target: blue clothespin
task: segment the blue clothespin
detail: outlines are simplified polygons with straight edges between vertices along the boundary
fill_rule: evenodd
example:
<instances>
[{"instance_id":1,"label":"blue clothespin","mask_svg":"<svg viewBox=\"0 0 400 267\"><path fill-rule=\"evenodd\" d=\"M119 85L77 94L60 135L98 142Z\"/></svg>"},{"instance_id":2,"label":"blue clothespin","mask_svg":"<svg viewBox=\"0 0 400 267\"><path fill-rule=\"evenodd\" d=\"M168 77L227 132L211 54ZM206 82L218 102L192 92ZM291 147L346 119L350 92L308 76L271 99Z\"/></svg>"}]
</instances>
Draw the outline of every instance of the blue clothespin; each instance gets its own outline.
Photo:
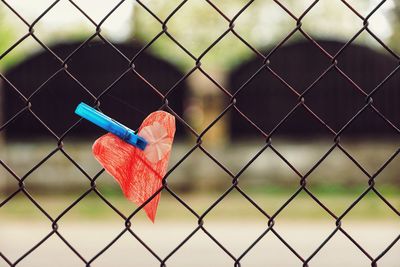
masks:
<instances>
[{"instance_id":1,"label":"blue clothespin","mask_svg":"<svg viewBox=\"0 0 400 267\"><path fill-rule=\"evenodd\" d=\"M98 126L107 131L117 136L126 142L135 146L142 150L144 150L148 142L143 138L139 136L132 130L102 113L91 107L82 102L77 107L75 111L76 114Z\"/></svg>"}]
</instances>

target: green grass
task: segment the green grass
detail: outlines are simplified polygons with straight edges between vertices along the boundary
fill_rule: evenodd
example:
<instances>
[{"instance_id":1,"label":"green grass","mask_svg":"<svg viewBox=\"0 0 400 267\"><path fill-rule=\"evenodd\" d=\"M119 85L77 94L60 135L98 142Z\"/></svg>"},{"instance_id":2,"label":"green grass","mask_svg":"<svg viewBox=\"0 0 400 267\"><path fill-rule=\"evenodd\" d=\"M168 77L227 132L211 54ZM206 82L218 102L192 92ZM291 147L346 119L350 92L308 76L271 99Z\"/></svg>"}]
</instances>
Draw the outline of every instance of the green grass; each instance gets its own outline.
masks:
<instances>
[{"instance_id":1,"label":"green grass","mask_svg":"<svg viewBox=\"0 0 400 267\"><path fill-rule=\"evenodd\" d=\"M262 214L247 201L238 191L233 191L205 216L204 220L265 220ZM95 194L91 193L64 215L60 220L117 220L122 219L114 210L109 207ZM309 220L334 219L313 200L309 195L302 191L277 215L276 220ZM398 220L398 216L380 199L373 192L369 193L345 216L346 220ZM0 208L0 219L31 220L40 220L44 218L40 210L31 203L24 194L19 194ZM340 216L359 196L362 190L344 192L320 189L312 191L323 204L327 206L335 215ZM264 189L249 192L253 200L270 215L276 213L295 191L282 190L278 188ZM161 198L157 216L157 220L196 220L194 215L167 192L163 192ZM65 209L79 196L76 194L59 196L39 196L34 198L49 213L52 218L56 218ZM210 205L218 199L219 195L215 193L181 194L179 196L192 207L194 211L200 215L204 213ZM106 198L125 215L129 216L136 208L135 204L128 201L119 194L112 191L105 193ZM399 211L400 205L400 193L392 191L383 192L388 201ZM144 214L141 210L134 218L138 220L146 219Z\"/></svg>"}]
</instances>

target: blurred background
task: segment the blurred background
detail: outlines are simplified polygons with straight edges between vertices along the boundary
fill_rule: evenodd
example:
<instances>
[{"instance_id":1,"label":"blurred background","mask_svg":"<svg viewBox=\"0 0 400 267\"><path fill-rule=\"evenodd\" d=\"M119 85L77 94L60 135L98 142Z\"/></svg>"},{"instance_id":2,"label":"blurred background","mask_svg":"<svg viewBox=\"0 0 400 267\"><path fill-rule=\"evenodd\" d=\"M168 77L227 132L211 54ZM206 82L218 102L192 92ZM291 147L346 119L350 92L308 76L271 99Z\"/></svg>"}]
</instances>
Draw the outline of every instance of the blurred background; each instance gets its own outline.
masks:
<instances>
[{"instance_id":1,"label":"blurred background","mask_svg":"<svg viewBox=\"0 0 400 267\"><path fill-rule=\"evenodd\" d=\"M387 248L400 235L400 160L399 153L400 101L400 74L396 71L399 65L400 4L396 1L318 1L314 6L312 1L186 1L173 16L169 16L182 2L152 0L137 3L133 1L69 1L36 0L32 1L1 1L0 9L0 125L6 125L0 132L0 221L0 252L13 263L51 231L51 222L19 187L19 183L6 166L18 177L23 177L27 193L54 219L60 216L59 231L86 260L91 260L125 228L125 222L100 196L128 217L137 207L124 199L115 180L104 171L96 180L97 192L86 193L91 187L90 177L95 177L102 169L91 154L91 144L105 132L85 121L71 128L79 119L73 112L79 102L92 104L99 95L102 112L136 130L147 115L163 106L159 93L167 96L169 107L177 117L177 130L169 166L177 166L168 177L168 188L200 215L204 214L204 227L237 258L267 229L268 220L241 192L245 192L270 216L274 215L275 230L304 259L308 258L335 229L336 219L321 206L325 206L337 217L344 215L342 225L354 242L339 230L310 261L310 266L367 266ZM141 210L132 220L132 230L163 260L197 227L197 218L168 191L163 191L155 225L149 223ZM167 260L167 266L232 266L234 260L200 229L187 243ZM160 262L130 234L126 233L110 248L93 261L93 266L159 266ZM241 260L242 266L301 266L302 262L274 233L270 232ZM54 234L17 265L26 266L84 266L83 262ZM397 241L379 262L383 266L399 266L400 245ZM344 75L332 67L332 59L296 28L296 19L312 6L302 19L301 29L336 60ZM234 189L213 208L208 210L232 184L232 176L239 175L240 191ZM377 89L373 96L373 105L380 113L369 107L341 130L366 105L366 95ZM369 188L369 178L376 175L375 186L358 202L359 196ZM307 175L307 191L299 189L302 175ZM315 116L304 107L296 108L301 97ZM259 70L265 62L263 55L270 55L267 69ZM63 138L63 149L57 151L57 136ZM196 148L197 135L202 135L202 149ZM271 134L271 146L265 149L266 134ZM26 108L26 102L21 95L30 99L32 114ZM235 107L225 111L235 93ZM335 146L335 133L340 131L340 146ZM224 17L234 21L234 31L228 31L230 24ZM5 259L0 257L0 266L9 266ZM362 29L367 15L368 29ZM33 23L34 32L29 33L29 25ZM83 199L75 205L74 201L84 195ZM73 204L66 214L61 212ZM135 72L129 67L132 59ZM163 21L168 30L163 33Z\"/></svg>"}]
</instances>

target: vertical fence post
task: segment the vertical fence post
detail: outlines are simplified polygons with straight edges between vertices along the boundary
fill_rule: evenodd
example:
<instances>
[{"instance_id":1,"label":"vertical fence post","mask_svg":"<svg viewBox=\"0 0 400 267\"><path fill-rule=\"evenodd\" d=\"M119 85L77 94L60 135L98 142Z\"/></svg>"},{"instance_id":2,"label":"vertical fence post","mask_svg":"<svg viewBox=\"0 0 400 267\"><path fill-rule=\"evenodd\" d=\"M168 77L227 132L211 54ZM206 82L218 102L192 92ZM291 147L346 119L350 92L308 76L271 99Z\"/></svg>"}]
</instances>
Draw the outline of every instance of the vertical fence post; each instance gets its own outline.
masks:
<instances>
[{"instance_id":1,"label":"vertical fence post","mask_svg":"<svg viewBox=\"0 0 400 267\"><path fill-rule=\"evenodd\" d=\"M217 118L226 105L227 104L222 92L217 88L210 81L200 74L200 75L191 75L188 80L191 90L191 97L192 101L191 105L194 105L195 111L189 113L187 117L189 122L193 124L197 131L201 132L211 123L210 118ZM226 144L229 140L229 136L227 124L228 116L224 116L224 120L220 120L207 131L207 138L204 138L204 144L211 148L219 148ZM227 74L222 71L212 70L207 73L223 86L224 86L227 79Z\"/></svg>"}]
</instances>

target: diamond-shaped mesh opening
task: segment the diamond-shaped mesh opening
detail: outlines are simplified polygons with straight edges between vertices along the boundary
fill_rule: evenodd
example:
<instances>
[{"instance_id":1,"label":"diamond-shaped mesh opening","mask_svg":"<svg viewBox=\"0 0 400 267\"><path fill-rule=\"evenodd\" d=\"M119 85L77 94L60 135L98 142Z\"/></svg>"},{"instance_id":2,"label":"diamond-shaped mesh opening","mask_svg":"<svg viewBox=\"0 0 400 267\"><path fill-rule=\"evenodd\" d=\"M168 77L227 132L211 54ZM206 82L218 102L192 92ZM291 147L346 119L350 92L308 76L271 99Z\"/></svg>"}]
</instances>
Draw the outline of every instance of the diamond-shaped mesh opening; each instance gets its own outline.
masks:
<instances>
[{"instance_id":1,"label":"diamond-shaped mesh opening","mask_svg":"<svg viewBox=\"0 0 400 267\"><path fill-rule=\"evenodd\" d=\"M118 4L118 8L115 10L106 18L106 14L102 19L107 19L103 22L101 35L106 38L112 40L118 41L123 40L132 34L135 29L132 17L135 13L135 6L136 2L122 1L116 1L114 5L107 10L107 12L111 12L115 5Z\"/></svg>"},{"instance_id":2,"label":"diamond-shaped mesh opening","mask_svg":"<svg viewBox=\"0 0 400 267\"><path fill-rule=\"evenodd\" d=\"M36 89L61 68L61 64L52 54L45 51L43 49L32 37L28 37L6 55L3 60L7 62L8 60L13 62L6 70L1 70L4 77L26 97L29 97ZM5 97L10 93L11 89L9 84L5 82ZM42 66L41 69L37 66Z\"/></svg>"},{"instance_id":3,"label":"diamond-shaped mesh opening","mask_svg":"<svg viewBox=\"0 0 400 267\"><path fill-rule=\"evenodd\" d=\"M297 96L282 84L267 70L263 70L253 79L236 95L236 105L240 111L244 113L251 121L257 124L260 128L268 133L268 132L274 128L297 103ZM239 120L238 123L232 122L234 128L236 124L241 128L246 126L239 126L243 120ZM258 112L261 108L266 115L260 116ZM274 104L278 102L286 103L281 105ZM255 131L251 131L251 133L255 133ZM235 130L240 131L240 129L236 129Z\"/></svg>"},{"instance_id":4,"label":"diamond-shaped mesh opening","mask_svg":"<svg viewBox=\"0 0 400 267\"><path fill-rule=\"evenodd\" d=\"M388 140L387 142L382 141L382 146L378 147L374 146L367 148L362 145L367 141L361 141L357 144L358 143L353 143L353 145L349 145L350 141L344 142L343 145L346 150L349 154L351 158L357 162L363 169L372 175L379 171L381 167L385 165L385 164L389 159L397 150L396 146L393 141ZM386 175L393 171L388 168ZM393 180L394 175L391 173L392 181L396 181L396 179ZM383 169L386 170L386 168Z\"/></svg>"},{"instance_id":5,"label":"diamond-shaped mesh opening","mask_svg":"<svg viewBox=\"0 0 400 267\"><path fill-rule=\"evenodd\" d=\"M294 266L302 264L299 258L294 255L270 230L241 260L241 264L244 266L258 266L260 262L270 265L279 265L282 260L282 257L284 257L286 263ZM259 231L257 232L259 235L261 229L266 229L265 223L254 230ZM290 223L286 228L282 228L286 231L291 228Z\"/></svg>"},{"instance_id":6,"label":"diamond-shaped mesh opening","mask_svg":"<svg viewBox=\"0 0 400 267\"><path fill-rule=\"evenodd\" d=\"M337 214L344 212L347 207L354 201L354 197L361 194L364 191L369 179L367 175L354 164L342 151L337 148L335 148L325 159L307 178L307 188L325 205L334 213ZM327 172L326 169L335 170L335 172Z\"/></svg>"},{"instance_id":7,"label":"diamond-shaped mesh opening","mask_svg":"<svg viewBox=\"0 0 400 267\"><path fill-rule=\"evenodd\" d=\"M182 91L186 91L186 82L183 74L172 65L153 57L150 53L140 53L134 60L135 70L143 77L162 94L165 95L168 91L172 90L168 99L173 100L175 95L177 95L176 97L182 96ZM136 55L133 55L131 58Z\"/></svg>"},{"instance_id":8,"label":"diamond-shaped mesh opening","mask_svg":"<svg viewBox=\"0 0 400 267\"><path fill-rule=\"evenodd\" d=\"M52 131L59 135L63 134L76 120L76 116L74 113L77 103L81 101L88 103L92 100L91 96L64 72L61 72L54 76L41 87L31 99L32 106L31 109ZM69 89L68 93L59 88L60 87L61 83ZM57 98L60 100L49 103L47 103L47 99ZM62 120L64 125L59 125ZM67 98L66 94L70 95Z\"/></svg>"},{"instance_id":9,"label":"diamond-shaped mesh opening","mask_svg":"<svg viewBox=\"0 0 400 267\"><path fill-rule=\"evenodd\" d=\"M49 156L55 152L56 146L40 139L34 138L23 141L13 140L7 141L7 145L3 147L3 152L1 160L17 175L20 177L22 177L28 173L33 169L38 166L38 163L45 159ZM49 133L45 132L43 135L50 139L51 137ZM22 150L24 151L23 155L20 155Z\"/></svg>"},{"instance_id":10,"label":"diamond-shaped mesh opening","mask_svg":"<svg viewBox=\"0 0 400 267\"><path fill-rule=\"evenodd\" d=\"M312 32L319 35L323 37L328 36L333 33L338 37L335 38L348 40L357 33L362 27L362 21L348 8L342 2L338 2L334 1L326 2L312 1L316 3L312 8L306 15L302 21L303 23L304 30L308 32ZM319 32L318 29L313 21L319 17L323 17L325 18L323 22L320 22L325 24L323 28L328 29L324 32ZM335 27L329 26L331 25L338 25ZM307 5L311 7L311 4ZM347 29L344 31L343 29ZM303 8L306 9L307 7Z\"/></svg>"},{"instance_id":11,"label":"diamond-shaped mesh opening","mask_svg":"<svg viewBox=\"0 0 400 267\"><path fill-rule=\"evenodd\" d=\"M104 266L113 265L124 266L135 265L139 266L151 264L150 265L158 266L160 261L156 258L142 245L128 232L125 232L113 245L93 261L92 265ZM99 232L103 225L97 225ZM128 264L126 261L128 257L130 259Z\"/></svg>"},{"instance_id":12,"label":"diamond-shaped mesh opening","mask_svg":"<svg viewBox=\"0 0 400 267\"><path fill-rule=\"evenodd\" d=\"M389 36L396 33L396 1L357 1L164 1L109 1L105 3L79 0L18 3L5 0L0 3L1 24L0 29L0 132L0 265L11 266L110 266L252 266L269 265L278 266L397 265L399 244L399 118L399 54ZM155 223L150 223L143 209L125 198L118 184L93 157L91 147L95 139L107 133L73 113L78 102L85 102L136 131L151 111L164 110L175 116L177 130L167 174L162 179L161 198Z\"/></svg>"},{"instance_id":13,"label":"diamond-shaped mesh opening","mask_svg":"<svg viewBox=\"0 0 400 267\"><path fill-rule=\"evenodd\" d=\"M24 193L20 192L9 201L2 205L0 213L3 221L0 224L2 238L0 242L1 251L13 262L17 260L49 234L51 231L51 223L45 216L31 201ZM29 216L29 222L24 220L24 216Z\"/></svg>"},{"instance_id":14,"label":"diamond-shaped mesh opening","mask_svg":"<svg viewBox=\"0 0 400 267\"><path fill-rule=\"evenodd\" d=\"M244 60L253 56L255 52L245 44L241 42L235 34L231 32L229 32L225 35L206 52L201 59L202 64L201 67L207 74L215 77L211 77L228 91L229 86L228 82L224 76L224 72L229 71L234 68L240 66ZM229 88L232 90L238 88Z\"/></svg>"},{"instance_id":15,"label":"diamond-shaped mesh opening","mask_svg":"<svg viewBox=\"0 0 400 267\"><path fill-rule=\"evenodd\" d=\"M101 171L101 167L93 156L92 151L92 147L94 139L74 137L72 134L72 137L65 138L63 141L64 142L63 151L67 156L69 161L73 164L75 169L77 164L80 169L80 174L85 173L91 177L93 177ZM94 137L100 137L105 132L100 132ZM80 127L79 126L73 129L76 131L79 131ZM96 128L93 132L95 132L100 129ZM79 177L74 179L80 179ZM77 176L80 177L80 175Z\"/></svg>"},{"instance_id":16,"label":"diamond-shaped mesh opening","mask_svg":"<svg viewBox=\"0 0 400 267\"><path fill-rule=\"evenodd\" d=\"M274 51L270 58L270 66L273 70L279 76L296 91L300 94L310 87L313 82L318 78L327 70L331 63L329 59L312 43L305 39L300 33L296 33L293 37L294 41L287 44ZM339 48L340 44L333 41L318 41L318 44L331 53L335 53ZM267 51L270 53L274 47L270 47ZM279 83L279 79L276 79L275 84ZM281 86L285 86L280 80ZM300 53L299 54L299 50L304 52ZM308 60L312 57L312 61Z\"/></svg>"},{"instance_id":17,"label":"diamond-shaped mesh opening","mask_svg":"<svg viewBox=\"0 0 400 267\"><path fill-rule=\"evenodd\" d=\"M20 19L25 21L30 24L32 23L40 16L49 8L51 9L51 5L52 7L57 1L48 0L44 0L39 3L36 4L34 9L27 8L25 5L21 5L21 3L15 2L9 2L11 3L6 2L3 4L7 5L6 11L9 7L11 13L11 8L14 12L12 13L14 13L21 17Z\"/></svg>"},{"instance_id":18,"label":"diamond-shaped mesh opening","mask_svg":"<svg viewBox=\"0 0 400 267\"><path fill-rule=\"evenodd\" d=\"M48 45L50 43L63 43L68 42L72 40L78 40L89 37L93 31L93 24L69 1L60 1L53 7L42 17L40 19L34 27L35 31L35 36L40 40L47 39L46 35L48 36L50 31L51 37L48 42L44 42ZM78 26L81 30L81 34L76 34L74 29ZM63 16L60 18L59 14L62 13L68 14L68 16ZM32 12L30 8L25 7L30 13ZM60 34L61 28L64 34Z\"/></svg>"},{"instance_id":19,"label":"diamond-shaped mesh opening","mask_svg":"<svg viewBox=\"0 0 400 267\"><path fill-rule=\"evenodd\" d=\"M278 124L271 130L275 129L276 132L274 134L281 137L290 136L294 134L303 134L306 138L309 137L328 136L332 134L331 128L324 121L318 114L314 113L311 109L306 106L302 105L296 105L290 112L289 116L282 117Z\"/></svg>"},{"instance_id":20,"label":"diamond-shaped mesh opening","mask_svg":"<svg viewBox=\"0 0 400 267\"><path fill-rule=\"evenodd\" d=\"M356 112L362 108L365 102L364 97L358 92L339 74L335 70L327 72L316 85L310 89L305 96L306 103L311 110L312 111L331 128L336 131L340 130L343 125L353 117Z\"/></svg>"},{"instance_id":21,"label":"diamond-shaped mesh opening","mask_svg":"<svg viewBox=\"0 0 400 267\"><path fill-rule=\"evenodd\" d=\"M86 195L82 194L83 198L81 196L78 203L74 202L68 203L68 209L58 216L58 225L60 234L77 250L86 258L90 258L94 256L122 231L124 227L123 220L119 217L115 217L116 213L99 197L95 193L91 192ZM109 225L105 224L93 223L92 219L99 218L108 218L113 217L115 218L114 223ZM90 239L91 236L96 236L96 242L94 243L85 241ZM76 223L74 222L80 219L80 223Z\"/></svg>"},{"instance_id":22,"label":"diamond-shaped mesh opening","mask_svg":"<svg viewBox=\"0 0 400 267\"><path fill-rule=\"evenodd\" d=\"M46 126L42 120L38 119L30 110L26 109L20 113L15 117L10 117L10 121L5 130L5 135L8 140L32 141L36 141L46 139L51 140L55 140L55 136L51 129ZM21 139L21 130L26 130L27 128L31 132L31 136L25 136L25 138ZM33 146L36 144L31 144L29 145ZM11 145L12 143L8 144Z\"/></svg>"},{"instance_id":23,"label":"diamond-shaped mesh opening","mask_svg":"<svg viewBox=\"0 0 400 267\"><path fill-rule=\"evenodd\" d=\"M287 167L287 171L291 168L292 172L289 173L297 174L297 176L305 175L311 171L320 164L320 160L330 153L330 151L332 148L332 144L323 138L316 139L308 138L303 138L296 141L289 139L275 139L273 143L274 152Z\"/></svg>"},{"instance_id":24,"label":"diamond-shaped mesh opening","mask_svg":"<svg viewBox=\"0 0 400 267\"><path fill-rule=\"evenodd\" d=\"M227 24L223 17L220 16L210 5L205 2L186 2L171 18L167 23L168 31L172 36L175 36L176 40L184 46L189 51L195 55L198 56L220 36L227 28ZM184 40L179 39L183 33L192 37ZM206 21L201 18L207 14L208 18ZM196 31L194 31L190 28L196 25ZM197 21L202 21L201 25L196 24ZM194 8L197 12L195 13L191 12ZM184 32L179 28L185 27ZM212 27L213 31L209 31Z\"/></svg>"},{"instance_id":25,"label":"diamond-shaped mesh opening","mask_svg":"<svg viewBox=\"0 0 400 267\"><path fill-rule=\"evenodd\" d=\"M20 262L19 266L26 266L26 267L34 265L41 266L49 266L54 265L66 267L69 266L79 266L85 263L64 243L54 234L49 238L48 238L44 244L36 249ZM61 262L60 263L59 258L66 259ZM53 255L53 257L48 257L49 254Z\"/></svg>"},{"instance_id":26,"label":"diamond-shaped mesh opening","mask_svg":"<svg viewBox=\"0 0 400 267\"><path fill-rule=\"evenodd\" d=\"M400 220L398 218L398 214L388 207L386 203L380 199L377 195L372 192L368 192L363 199L358 202L350 212L346 214L342 221L342 226L345 231L349 235L367 252L374 257L376 257L387 249L390 245L398 236L398 228L400 224ZM375 216L367 223L363 225L360 225L359 220L365 220L366 218L362 218L363 210L374 211ZM380 229L380 225L385 225L385 230Z\"/></svg>"},{"instance_id":27,"label":"diamond-shaped mesh opening","mask_svg":"<svg viewBox=\"0 0 400 267\"><path fill-rule=\"evenodd\" d=\"M283 208L275 219L275 224L274 229L279 233L281 233L282 237L301 255L305 257L312 254L313 251L317 249L335 228L334 224L329 220L329 214L309 196L302 190L291 202L284 204ZM285 223L291 222L295 217L299 223L298 223L295 231L285 231L280 227L285 227ZM318 222L319 232L318 230L318 235L314 235L316 226L311 223L307 223L307 219L309 222L309 218L314 218L315 222ZM305 233L308 237L307 241L310 246L304 246L302 243L304 242L302 237ZM305 204L308 208L306 211L301 211L300 207Z\"/></svg>"},{"instance_id":28,"label":"diamond-shaped mesh opening","mask_svg":"<svg viewBox=\"0 0 400 267\"><path fill-rule=\"evenodd\" d=\"M204 228L226 248L235 255L240 255L254 240L258 238L259 234L265 226L268 218L262 213L255 206L236 191L232 191L228 195L218 202L219 203L204 216ZM230 223L229 227L223 226L224 222L221 222L221 218L229 218ZM232 231L237 231L239 235L228 235ZM246 227L246 225L250 225L254 227ZM236 215L238 214L242 215L239 217Z\"/></svg>"},{"instance_id":29,"label":"diamond-shaped mesh opening","mask_svg":"<svg viewBox=\"0 0 400 267\"><path fill-rule=\"evenodd\" d=\"M25 180L25 184L31 194L45 209L49 214L55 217L68 207L68 205L84 193L90 185L90 179L85 180L80 177L84 174L60 152L57 152L48 159L42 166L31 173ZM59 174L60 169L66 170L61 180ZM68 180L68 186L64 183Z\"/></svg>"},{"instance_id":30,"label":"diamond-shaped mesh opening","mask_svg":"<svg viewBox=\"0 0 400 267\"><path fill-rule=\"evenodd\" d=\"M369 265L371 261L343 234L341 232L337 232L311 261L310 264L329 266L348 265L356 266ZM335 257L331 257L329 251L335 249L336 253ZM356 255L356 257L352 257L349 255Z\"/></svg>"},{"instance_id":31,"label":"diamond-shaped mesh opening","mask_svg":"<svg viewBox=\"0 0 400 267\"><path fill-rule=\"evenodd\" d=\"M58 50L70 57L68 63L68 69L74 77L86 87L94 94L99 94L108 87L105 86L113 83L118 78L129 68L129 61L123 52L132 54L140 48L136 45L126 45L116 46L120 50L116 50L110 45L100 41L98 37L80 47L80 43L77 51L71 51L71 53L66 53L61 51L69 51L70 47L75 48L76 44L70 44L64 47L60 47ZM94 70L87 75L86 76L87 69ZM104 56L102 57L96 57L96 55L100 53ZM101 74L101 80L96 74Z\"/></svg>"},{"instance_id":32,"label":"diamond-shaped mesh opening","mask_svg":"<svg viewBox=\"0 0 400 267\"><path fill-rule=\"evenodd\" d=\"M204 152L197 149L188 156L186 160L177 167L177 170L172 173L168 178L169 188L177 192L182 199L186 203L196 212L200 214L206 211L209 206L232 185L232 177L224 170L208 157ZM187 175L188 171L194 168L196 166L204 169L204 173L193 173L189 178Z\"/></svg>"},{"instance_id":33,"label":"diamond-shaped mesh opening","mask_svg":"<svg viewBox=\"0 0 400 267\"><path fill-rule=\"evenodd\" d=\"M252 46L265 48L265 46L274 44L273 40L280 40L287 36L295 27L295 23L291 17L280 6L273 2L268 2L264 4L256 2L253 2L237 13L237 17L235 21L235 30L239 36L243 38ZM278 24L282 27L279 29L274 26L272 26Z\"/></svg>"},{"instance_id":34,"label":"diamond-shaped mesh opening","mask_svg":"<svg viewBox=\"0 0 400 267\"><path fill-rule=\"evenodd\" d=\"M200 230L187 242L174 254L171 257L167 262L168 266L181 266L192 265L194 260L198 266L212 265L216 264L220 266L228 266L233 264L233 260L214 242L204 233ZM225 226L221 225L219 227L223 228ZM207 257L201 256L203 255L207 255Z\"/></svg>"},{"instance_id":35,"label":"diamond-shaped mesh opening","mask_svg":"<svg viewBox=\"0 0 400 267\"><path fill-rule=\"evenodd\" d=\"M150 86L139 78L133 72L129 71L125 76L112 86L109 92L107 92L101 100L101 108L104 113L116 118L128 127L137 128L149 112L156 109L162 105L162 101L155 91L154 92ZM146 98L148 101L147 105L144 105L140 98ZM115 110L116 103L118 103L119 108ZM129 84L129 87L125 86Z\"/></svg>"},{"instance_id":36,"label":"diamond-shaped mesh opening","mask_svg":"<svg viewBox=\"0 0 400 267\"><path fill-rule=\"evenodd\" d=\"M353 81L367 93L369 93L385 79L398 65L398 64L395 58L385 50L379 47L369 47L359 44L353 44L344 49L338 57L338 64L339 68L348 75L351 79ZM399 79L397 75L397 80L395 77L386 88L392 88L392 85ZM362 60L356 61L348 60L354 56L358 57ZM367 35L367 33L364 33L360 36ZM377 68L379 65L379 71ZM333 54L337 52L336 50Z\"/></svg>"}]
</instances>

